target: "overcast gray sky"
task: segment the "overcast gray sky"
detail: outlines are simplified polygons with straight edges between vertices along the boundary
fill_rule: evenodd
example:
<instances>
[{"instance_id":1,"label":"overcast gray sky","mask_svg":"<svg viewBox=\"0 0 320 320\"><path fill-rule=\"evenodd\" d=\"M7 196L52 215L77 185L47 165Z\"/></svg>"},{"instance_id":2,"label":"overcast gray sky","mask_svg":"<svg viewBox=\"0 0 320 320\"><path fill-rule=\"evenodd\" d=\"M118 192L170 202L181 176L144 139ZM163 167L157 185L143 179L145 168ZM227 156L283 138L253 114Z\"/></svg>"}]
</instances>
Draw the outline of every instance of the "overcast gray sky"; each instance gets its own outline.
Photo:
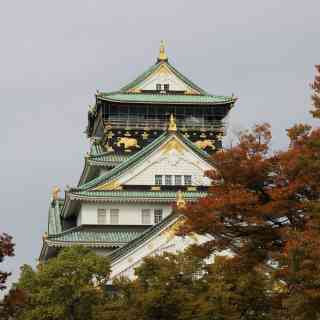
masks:
<instances>
[{"instance_id":1,"label":"overcast gray sky","mask_svg":"<svg viewBox=\"0 0 320 320\"><path fill-rule=\"evenodd\" d=\"M16 279L18 267L25 263L35 265L41 246L41 236L46 230L49 199L52 186L57 185L64 189L67 184L75 186L81 173L84 155L88 150L88 142L83 132L86 125L88 104L93 103L96 89L108 91L118 89L155 62L160 40L165 39L170 61L183 73L213 94L235 94L241 98L230 116L230 132L249 127L257 122L266 121L272 124L275 149L285 148L287 144L285 129L298 121L309 121L310 95L309 84L314 76L314 65L320 62L320 0L221 1L211 0L188 1L178 0L146 1L44 0L0 1L0 104L1 108L0 127L1 156L0 177L0 231L10 232L16 243L16 256L0 267L13 270Z\"/></svg>"}]
</instances>

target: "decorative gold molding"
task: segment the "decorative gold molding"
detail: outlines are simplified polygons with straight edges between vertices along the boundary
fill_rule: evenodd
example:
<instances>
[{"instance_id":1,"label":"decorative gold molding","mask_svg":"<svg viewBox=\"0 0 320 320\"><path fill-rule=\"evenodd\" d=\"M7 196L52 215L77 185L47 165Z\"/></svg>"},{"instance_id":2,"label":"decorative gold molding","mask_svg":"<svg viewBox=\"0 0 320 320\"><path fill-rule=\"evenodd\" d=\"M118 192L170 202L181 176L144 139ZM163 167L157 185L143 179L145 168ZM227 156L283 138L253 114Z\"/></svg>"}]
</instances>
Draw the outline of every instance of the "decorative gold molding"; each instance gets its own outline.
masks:
<instances>
[{"instance_id":1,"label":"decorative gold molding","mask_svg":"<svg viewBox=\"0 0 320 320\"><path fill-rule=\"evenodd\" d=\"M188 188L187 186L187 191L193 192L191 191L197 191L197 187L193 186L189 186Z\"/></svg>"},{"instance_id":2,"label":"decorative gold molding","mask_svg":"<svg viewBox=\"0 0 320 320\"><path fill-rule=\"evenodd\" d=\"M113 181L106 183L93 189L95 191L107 191L118 190L122 190L122 186L121 185L117 180L113 180Z\"/></svg>"},{"instance_id":3,"label":"decorative gold molding","mask_svg":"<svg viewBox=\"0 0 320 320\"><path fill-rule=\"evenodd\" d=\"M141 93L141 89L139 88L132 88L128 90L128 93Z\"/></svg>"},{"instance_id":4,"label":"decorative gold molding","mask_svg":"<svg viewBox=\"0 0 320 320\"><path fill-rule=\"evenodd\" d=\"M159 186L152 186L151 189L153 191L161 191L161 187Z\"/></svg>"},{"instance_id":5,"label":"decorative gold molding","mask_svg":"<svg viewBox=\"0 0 320 320\"><path fill-rule=\"evenodd\" d=\"M184 149L185 151L185 146L179 141L174 137L170 140L165 144L161 147L162 152L165 154L171 151L171 150L175 150L179 153L182 153Z\"/></svg>"},{"instance_id":6,"label":"decorative gold molding","mask_svg":"<svg viewBox=\"0 0 320 320\"><path fill-rule=\"evenodd\" d=\"M168 240L169 240L173 239L176 235L176 234L180 227L181 226L184 224L184 219L182 218L178 220L166 230L163 234L166 238Z\"/></svg>"}]
</instances>

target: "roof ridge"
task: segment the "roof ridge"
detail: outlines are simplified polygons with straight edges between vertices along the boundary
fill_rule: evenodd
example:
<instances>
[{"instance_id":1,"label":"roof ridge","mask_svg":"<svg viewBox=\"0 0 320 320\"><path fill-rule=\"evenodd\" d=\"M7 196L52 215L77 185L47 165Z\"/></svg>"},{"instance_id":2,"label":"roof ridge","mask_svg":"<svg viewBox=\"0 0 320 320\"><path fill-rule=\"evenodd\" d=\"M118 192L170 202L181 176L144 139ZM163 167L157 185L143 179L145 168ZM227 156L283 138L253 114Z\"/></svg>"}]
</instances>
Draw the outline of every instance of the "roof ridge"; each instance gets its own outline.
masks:
<instances>
[{"instance_id":1,"label":"roof ridge","mask_svg":"<svg viewBox=\"0 0 320 320\"><path fill-rule=\"evenodd\" d=\"M172 69L172 70L182 81L187 82L188 85L200 92L201 95L207 95L208 93L193 82L185 76L179 71L171 64L168 62L165 63Z\"/></svg>"},{"instance_id":2,"label":"roof ridge","mask_svg":"<svg viewBox=\"0 0 320 320\"><path fill-rule=\"evenodd\" d=\"M135 86L149 75L153 72L155 68L159 66L162 62L158 62L152 65L145 71L137 77L132 81L130 82L126 85L121 88L120 88L119 92L124 93L125 93L131 88Z\"/></svg>"}]
</instances>

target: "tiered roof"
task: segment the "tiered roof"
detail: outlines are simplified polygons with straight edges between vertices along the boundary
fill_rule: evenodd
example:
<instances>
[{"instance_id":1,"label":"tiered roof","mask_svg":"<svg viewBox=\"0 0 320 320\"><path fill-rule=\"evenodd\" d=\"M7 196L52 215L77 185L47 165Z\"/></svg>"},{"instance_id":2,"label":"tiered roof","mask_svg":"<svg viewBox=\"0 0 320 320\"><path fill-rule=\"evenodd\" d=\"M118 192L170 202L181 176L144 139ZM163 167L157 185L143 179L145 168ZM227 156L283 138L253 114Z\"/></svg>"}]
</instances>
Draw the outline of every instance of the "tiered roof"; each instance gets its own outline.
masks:
<instances>
[{"instance_id":1,"label":"tiered roof","mask_svg":"<svg viewBox=\"0 0 320 320\"><path fill-rule=\"evenodd\" d=\"M230 97L226 96L211 95L207 94L203 95L197 95L175 94L171 94L151 93L153 94L145 93L130 93L112 92L110 93L99 93L98 98L102 100L111 101L109 102L131 103L148 104L152 103L161 104L180 104L187 105L185 104L196 105L204 104L207 105L215 105L220 104L235 103L235 98L231 96Z\"/></svg>"},{"instance_id":2,"label":"tiered roof","mask_svg":"<svg viewBox=\"0 0 320 320\"><path fill-rule=\"evenodd\" d=\"M210 156L179 132L169 130L156 137L152 142L135 153L129 154L121 154L114 152L107 152L101 145L99 141L93 141L90 152L85 158L85 166L81 177L78 186L65 191L65 199L55 199L50 203L48 225L48 232L44 239L44 243L40 258L45 259L48 255L48 250L76 244L86 245L97 248L110 248L117 249L111 257L114 261L136 247L179 218L175 214L170 215L157 225L153 226L131 226L127 228L123 226L76 226L74 213L80 208L79 204L83 202L105 202L128 203L136 202L153 203L165 203L169 204L175 202L177 194L175 191L162 190L158 191L146 190L120 190L116 188L108 190L100 190L99 186L111 183L123 174L140 163L153 152L158 149L170 139L174 138L178 140L198 156L210 163ZM224 104L231 107L237 99L233 96L219 96L210 94L192 82L169 63L163 47L161 47L159 57L156 63L133 81L116 92L97 92L97 99L117 103L143 104L194 105L219 105ZM174 90L155 92L149 89L148 84L156 75L164 72L185 91ZM194 201L208 194L203 191L182 191L181 195L188 201ZM89 112L92 122L98 113L99 103ZM101 176L101 168L108 170ZM88 132L92 133L92 126Z\"/></svg>"},{"instance_id":3,"label":"tiered roof","mask_svg":"<svg viewBox=\"0 0 320 320\"><path fill-rule=\"evenodd\" d=\"M194 83L180 72L171 64L169 62L164 50L164 46L162 42L160 49L160 53L156 63L149 68L134 80L119 90L114 92L100 92L97 94L97 98L113 102L121 102L147 104L153 103L160 104L190 104L194 105L201 104L222 104L233 103L237 100L233 95L231 96L212 95ZM154 93L143 92L142 85L152 77L162 71L164 71L182 82L186 88L185 92L173 93L168 92Z\"/></svg>"}]
</instances>

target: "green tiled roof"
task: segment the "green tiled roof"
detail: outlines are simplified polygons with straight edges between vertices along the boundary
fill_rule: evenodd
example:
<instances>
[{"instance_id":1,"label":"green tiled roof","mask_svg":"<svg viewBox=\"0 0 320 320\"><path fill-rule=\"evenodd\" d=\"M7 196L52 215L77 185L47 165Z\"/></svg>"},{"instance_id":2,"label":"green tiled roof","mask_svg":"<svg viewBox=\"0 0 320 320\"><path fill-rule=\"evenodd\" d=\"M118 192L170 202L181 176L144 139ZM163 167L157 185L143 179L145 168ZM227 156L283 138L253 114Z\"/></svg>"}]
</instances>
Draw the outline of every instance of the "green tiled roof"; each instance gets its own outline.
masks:
<instances>
[{"instance_id":1,"label":"green tiled roof","mask_svg":"<svg viewBox=\"0 0 320 320\"><path fill-rule=\"evenodd\" d=\"M231 103L235 102L234 97L221 96L209 95L192 95L170 94L163 94L133 93L125 93L115 92L113 93L100 93L99 98L110 101L115 102L143 103L147 103L182 104L220 104Z\"/></svg>"},{"instance_id":2,"label":"green tiled roof","mask_svg":"<svg viewBox=\"0 0 320 320\"><path fill-rule=\"evenodd\" d=\"M99 165L97 166L105 165L107 166L112 165L116 165L120 163L129 158L129 155L125 154L120 154L110 153L106 152L102 146L98 143L94 142L91 146L90 152L88 157L89 163L89 164L94 165Z\"/></svg>"},{"instance_id":3,"label":"green tiled roof","mask_svg":"<svg viewBox=\"0 0 320 320\"><path fill-rule=\"evenodd\" d=\"M135 230L119 231L121 230L105 230L107 231L99 230L101 231L93 230L87 230L81 227L76 227L67 231L54 235L48 235L47 241L49 245L57 246L61 246L73 244L86 244L93 247L111 247L120 246L125 244L133 240L142 234L143 230L139 231Z\"/></svg>"},{"instance_id":4,"label":"green tiled roof","mask_svg":"<svg viewBox=\"0 0 320 320\"><path fill-rule=\"evenodd\" d=\"M90 165L105 166L114 166L128 159L129 157L129 155L121 154L114 154L116 153L108 154L105 153L98 156L93 156L88 158L89 162Z\"/></svg>"},{"instance_id":5,"label":"green tiled roof","mask_svg":"<svg viewBox=\"0 0 320 320\"><path fill-rule=\"evenodd\" d=\"M51 203L50 204L48 218L48 233L49 235L61 233L62 232L61 215L60 217L61 209L63 204L63 200L57 200Z\"/></svg>"},{"instance_id":6,"label":"green tiled roof","mask_svg":"<svg viewBox=\"0 0 320 320\"><path fill-rule=\"evenodd\" d=\"M189 86L194 89L198 91L200 94L205 95L207 94L205 90L202 89L182 74L172 65L167 61L158 61L157 63L153 65L149 68L143 73L134 80L127 85L120 89L120 93L124 93L140 84L142 82L158 68L163 64L165 64L178 78L184 82Z\"/></svg>"},{"instance_id":7,"label":"green tiled roof","mask_svg":"<svg viewBox=\"0 0 320 320\"><path fill-rule=\"evenodd\" d=\"M177 193L174 191L132 191L121 190L117 191L84 191L74 192L70 193L70 198L74 200L80 200L84 199L101 202L105 201L128 202L141 201L142 199L145 201L154 202L152 201L159 202L169 203L176 200ZM182 192L183 197L188 201L194 201L198 199L207 195L207 192L202 192L192 191L190 192Z\"/></svg>"},{"instance_id":8,"label":"green tiled roof","mask_svg":"<svg viewBox=\"0 0 320 320\"><path fill-rule=\"evenodd\" d=\"M90 156L96 157L94 156L100 156L107 153L105 151L99 143L95 142L93 142L90 149Z\"/></svg>"}]
</instances>

